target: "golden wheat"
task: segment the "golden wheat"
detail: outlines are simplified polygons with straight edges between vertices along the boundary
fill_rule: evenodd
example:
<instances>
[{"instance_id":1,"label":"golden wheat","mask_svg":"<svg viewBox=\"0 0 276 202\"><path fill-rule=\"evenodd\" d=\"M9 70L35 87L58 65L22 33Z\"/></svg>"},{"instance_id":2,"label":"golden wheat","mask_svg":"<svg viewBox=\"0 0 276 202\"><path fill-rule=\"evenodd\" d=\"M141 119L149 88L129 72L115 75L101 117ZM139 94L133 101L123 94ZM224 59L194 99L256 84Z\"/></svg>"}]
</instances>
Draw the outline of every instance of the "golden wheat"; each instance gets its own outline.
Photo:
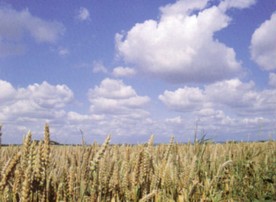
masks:
<instances>
[{"instance_id":1,"label":"golden wheat","mask_svg":"<svg viewBox=\"0 0 276 202\"><path fill-rule=\"evenodd\" d=\"M110 145L110 135L101 146L97 144L74 146L50 146L50 127L46 124L44 130L44 140L37 143L33 141L31 133L27 134L22 146L14 147L2 147L0 151L0 166L1 170L0 181L0 201L43 201L47 202L62 201L136 201L230 201L276 201L276 178L275 174L276 166L276 142L270 141L261 143L235 143L215 144L208 142L195 142L195 144L177 144L172 137L170 144L154 145L152 135L146 145Z\"/></svg>"}]
</instances>

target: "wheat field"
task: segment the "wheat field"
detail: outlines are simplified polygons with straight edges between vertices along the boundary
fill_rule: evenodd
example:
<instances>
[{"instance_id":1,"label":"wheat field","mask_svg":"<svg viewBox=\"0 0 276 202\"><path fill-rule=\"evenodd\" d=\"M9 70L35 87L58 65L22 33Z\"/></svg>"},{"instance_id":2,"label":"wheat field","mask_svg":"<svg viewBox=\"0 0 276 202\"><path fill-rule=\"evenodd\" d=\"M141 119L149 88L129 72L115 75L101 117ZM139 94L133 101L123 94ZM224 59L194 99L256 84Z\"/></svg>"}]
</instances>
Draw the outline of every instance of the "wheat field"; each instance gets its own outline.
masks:
<instances>
[{"instance_id":1,"label":"wheat field","mask_svg":"<svg viewBox=\"0 0 276 202\"><path fill-rule=\"evenodd\" d=\"M49 127L46 123L44 131L44 141L32 141L32 134L28 132L21 146L15 146L1 147L0 152L0 198L0 202L19 201L23 202L44 201L50 202L61 201L66 202L93 201L134 201L162 201L166 202L175 201L276 201L276 141L250 143L237 143L231 142L223 144L216 144L205 141L197 141L192 144L180 144L171 139L170 143L154 145L154 136L150 137L147 144L133 145L110 145L111 138L109 135L101 146L96 143L90 145L68 146L60 146L50 145L50 134Z\"/></svg>"}]
</instances>

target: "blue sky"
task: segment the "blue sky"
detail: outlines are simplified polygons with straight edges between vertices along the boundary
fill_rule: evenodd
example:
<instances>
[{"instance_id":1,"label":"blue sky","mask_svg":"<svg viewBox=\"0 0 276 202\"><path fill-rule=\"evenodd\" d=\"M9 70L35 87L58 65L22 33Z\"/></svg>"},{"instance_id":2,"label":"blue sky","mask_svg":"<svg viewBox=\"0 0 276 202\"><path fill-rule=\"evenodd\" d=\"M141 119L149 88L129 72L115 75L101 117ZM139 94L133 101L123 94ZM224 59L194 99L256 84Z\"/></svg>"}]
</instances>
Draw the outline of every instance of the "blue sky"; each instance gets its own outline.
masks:
<instances>
[{"instance_id":1,"label":"blue sky","mask_svg":"<svg viewBox=\"0 0 276 202\"><path fill-rule=\"evenodd\" d=\"M81 143L81 129L87 142L102 141L108 134L112 134L112 143L139 143L147 141L151 134L155 135L156 142L167 142L173 134L178 142L193 140L194 132L197 127L198 134L205 134L214 140L251 140L276 138L276 0L270 0L226 0L222 1L216 0L159 0L145 1L141 0L71 1L21 1L17 0L7 1L1 0L0 8L0 122L3 126L3 143L20 143L28 130L32 131L34 138L42 138L43 126L47 121L51 126L52 139L64 143Z\"/></svg>"}]
</instances>

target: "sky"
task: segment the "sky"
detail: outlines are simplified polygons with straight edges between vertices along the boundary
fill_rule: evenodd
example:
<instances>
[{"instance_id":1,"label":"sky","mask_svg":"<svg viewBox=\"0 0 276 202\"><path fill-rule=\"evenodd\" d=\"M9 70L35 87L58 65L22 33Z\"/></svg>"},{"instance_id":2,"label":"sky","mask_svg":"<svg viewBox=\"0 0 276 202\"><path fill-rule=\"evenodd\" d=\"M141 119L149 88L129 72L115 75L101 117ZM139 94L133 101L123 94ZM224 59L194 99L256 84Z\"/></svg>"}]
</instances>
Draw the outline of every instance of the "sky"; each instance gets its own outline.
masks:
<instances>
[{"instance_id":1,"label":"sky","mask_svg":"<svg viewBox=\"0 0 276 202\"><path fill-rule=\"evenodd\" d=\"M52 139L64 144L81 143L83 134L86 143L101 142L111 133L113 143L144 143L154 134L156 143L169 142L171 135L179 142L193 141L195 133L198 138L204 135L214 141L222 141L233 140L246 141L276 139L276 0L270 0L139 0L101 0L60 1L48 0L0 0L0 122L3 126L2 143L21 143L24 136L30 129L34 139L42 139L44 124L49 122Z\"/></svg>"}]
</instances>

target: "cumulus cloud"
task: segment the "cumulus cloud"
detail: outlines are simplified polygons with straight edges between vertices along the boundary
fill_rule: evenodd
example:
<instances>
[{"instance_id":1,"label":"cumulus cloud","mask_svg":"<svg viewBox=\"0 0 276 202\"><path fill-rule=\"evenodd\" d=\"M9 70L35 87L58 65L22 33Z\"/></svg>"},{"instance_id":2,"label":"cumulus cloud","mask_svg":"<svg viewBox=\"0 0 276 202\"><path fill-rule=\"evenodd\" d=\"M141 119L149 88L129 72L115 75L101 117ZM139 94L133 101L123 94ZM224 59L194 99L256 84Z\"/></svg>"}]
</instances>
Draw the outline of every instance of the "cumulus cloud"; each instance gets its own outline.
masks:
<instances>
[{"instance_id":1,"label":"cumulus cloud","mask_svg":"<svg viewBox=\"0 0 276 202\"><path fill-rule=\"evenodd\" d=\"M65 123L66 112L64 109L68 104L72 102L74 96L72 91L65 85L52 85L46 82L42 82L41 84L34 84L30 85L25 88L22 87L18 88L13 87L10 83L6 81L0 80L1 95L0 98L0 122L4 124L4 127L8 129L10 133L18 135L15 141L21 141L22 132L26 132L30 129L35 133L41 130L46 121L54 122L58 123L62 122Z\"/></svg>"},{"instance_id":2,"label":"cumulus cloud","mask_svg":"<svg viewBox=\"0 0 276 202\"><path fill-rule=\"evenodd\" d=\"M233 113L238 116L255 116L260 113L263 115L265 114L268 116L274 116L276 112L275 106L276 100L276 91L273 89L267 90L257 91L253 82L252 81L245 83L242 82L238 79L233 79L229 80L226 80L214 83L214 84L205 85L203 89L191 87L180 88L174 91L166 91L158 97L162 102L172 110L179 111L209 112L214 109L225 111L229 110Z\"/></svg>"},{"instance_id":3,"label":"cumulus cloud","mask_svg":"<svg viewBox=\"0 0 276 202\"><path fill-rule=\"evenodd\" d=\"M113 76L118 77L130 77L135 75L136 73L136 71L132 68L127 67L123 67L119 66L119 67L114 68L112 74Z\"/></svg>"},{"instance_id":4,"label":"cumulus cloud","mask_svg":"<svg viewBox=\"0 0 276 202\"><path fill-rule=\"evenodd\" d=\"M78 12L77 19L81 21L85 21L90 19L90 13L88 9L84 7L81 7Z\"/></svg>"},{"instance_id":5,"label":"cumulus cloud","mask_svg":"<svg viewBox=\"0 0 276 202\"><path fill-rule=\"evenodd\" d=\"M143 72L171 82L209 82L231 78L242 71L241 61L236 60L236 54L233 48L227 46L213 37L215 33L227 27L232 19L225 12L231 8L247 8L256 1L246 0L236 3L233 1L224 1L218 5L209 6L209 0L199 1L187 1L179 0L174 4L170 4L160 8L161 14L160 20L146 20L145 22L136 24L127 33L116 34L116 43L118 55L127 63L131 64Z\"/></svg>"},{"instance_id":6,"label":"cumulus cloud","mask_svg":"<svg viewBox=\"0 0 276 202\"><path fill-rule=\"evenodd\" d=\"M103 139L106 134L112 134L115 142L134 142L147 139L151 133L158 134L157 139L165 140L169 135L174 134L179 137L181 141L193 138L195 127L195 121L198 120L198 131L205 129L208 135L217 134L242 134L255 133L261 128L266 131L275 131L275 113L276 93L275 89L257 91L253 82L242 82L238 79L226 80L207 85L202 88L188 87L180 88L174 91L166 91L158 98L173 111L168 115L172 118L165 117L156 119L152 118L148 106L150 107L150 97L139 95L133 87L126 84L121 80L106 78L87 92L91 111L82 113L76 111L72 111L71 104L74 98L73 92L65 85L52 85L45 81L40 84L32 84L26 87L15 87L6 81L0 80L0 121L4 125L4 141L21 143L22 135L31 129L36 138L42 138L43 126L46 121L50 123L51 127L52 138L63 143L77 143L81 141L80 130L84 131L85 139L89 142ZM8 137L5 134L13 134ZM182 133L186 135L181 137Z\"/></svg>"},{"instance_id":7,"label":"cumulus cloud","mask_svg":"<svg viewBox=\"0 0 276 202\"><path fill-rule=\"evenodd\" d=\"M276 68L276 45L275 47L276 41L276 13L274 13L269 20L267 20L258 27L254 32L251 39L251 43L250 47L251 55L252 59L263 69L268 71L275 70Z\"/></svg>"},{"instance_id":8,"label":"cumulus cloud","mask_svg":"<svg viewBox=\"0 0 276 202\"><path fill-rule=\"evenodd\" d=\"M6 81L0 80L0 90L1 88L0 99L3 104L6 101L11 101L14 96L15 96L16 92L16 91L12 85L8 82Z\"/></svg>"},{"instance_id":9,"label":"cumulus cloud","mask_svg":"<svg viewBox=\"0 0 276 202\"><path fill-rule=\"evenodd\" d=\"M73 92L65 85L58 85L54 86L47 83L46 81L41 84L36 84L30 85L26 88L20 88L16 89L9 83L5 81L1 81L0 84L2 90L3 90L4 94L0 97L1 99L1 114L7 117L18 118L22 118L22 116L32 116L36 113L36 118L43 118L44 115L51 116L53 115L54 110L58 110L62 108L67 104L73 99ZM6 100L6 104L2 102L4 100Z\"/></svg>"},{"instance_id":10,"label":"cumulus cloud","mask_svg":"<svg viewBox=\"0 0 276 202\"><path fill-rule=\"evenodd\" d=\"M32 15L27 9L20 11L14 10L13 8L0 6L0 56L5 56L18 54L23 53L25 49L22 43L22 39L27 33L38 43L55 43L58 39L64 32L65 28L61 23L54 21L48 21L44 20Z\"/></svg>"},{"instance_id":11,"label":"cumulus cloud","mask_svg":"<svg viewBox=\"0 0 276 202\"><path fill-rule=\"evenodd\" d=\"M135 90L130 86L124 84L123 81L106 78L102 81L100 85L94 88L89 90L88 96L91 104L91 108L90 108L92 112L101 113L105 113L126 114L130 115L137 112L144 113L141 109L144 105L148 103L150 99L146 96L138 96Z\"/></svg>"},{"instance_id":12,"label":"cumulus cloud","mask_svg":"<svg viewBox=\"0 0 276 202\"><path fill-rule=\"evenodd\" d=\"M233 127L233 134L236 126L240 127L237 123L236 125L236 120L240 120L233 116L227 116L223 110L211 108L210 107L208 108L203 108L198 111L194 112L194 116L197 117L198 122L203 128L204 129L210 129L219 131L223 132L225 129L225 127L229 128L230 133L231 132L230 128Z\"/></svg>"},{"instance_id":13,"label":"cumulus cloud","mask_svg":"<svg viewBox=\"0 0 276 202\"><path fill-rule=\"evenodd\" d=\"M36 84L30 85L25 89L23 88L19 88L18 91L18 98L25 98L32 99L42 107L57 108L61 108L63 107L72 100L73 96L73 92L65 85L58 85L54 86L45 81L40 84Z\"/></svg>"},{"instance_id":14,"label":"cumulus cloud","mask_svg":"<svg viewBox=\"0 0 276 202\"><path fill-rule=\"evenodd\" d=\"M205 86L205 94L209 97L207 98L213 102L214 102L230 106L237 107L245 107L249 104L250 100L253 101L252 99L256 99L256 96L259 94L253 90L255 84L251 81L247 83L243 83L238 79L230 79L232 80L227 80L219 82Z\"/></svg>"},{"instance_id":15,"label":"cumulus cloud","mask_svg":"<svg viewBox=\"0 0 276 202\"><path fill-rule=\"evenodd\" d=\"M224 81L210 85L205 87L205 93L210 101L216 104L221 104L235 110L237 115L256 116L257 114L274 116L276 112L275 108L276 98L276 93L275 89L256 90L254 82L251 81L247 83L244 83L237 79L231 79L233 80Z\"/></svg>"},{"instance_id":16,"label":"cumulus cloud","mask_svg":"<svg viewBox=\"0 0 276 202\"><path fill-rule=\"evenodd\" d=\"M111 79L106 77L101 83L88 91L88 97L90 104L90 113L94 115L104 116L104 119L97 122L97 126L99 134L104 134L111 133L117 136L130 137L139 139L138 136L148 135L153 128L152 124L152 120L150 117L150 113L146 110L147 106L150 101L150 98L146 96L142 96L138 95L134 88L130 85L126 85L122 80Z\"/></svg>"},{"instance_id":17,"label":"cumulus cloud","mask_svg":"<svg viewBox=\"0 0 276 202\"><path fill-rule=\"evenodd\" d=\"M81 113L76 111L68 110L73 103L74 95L71 89L65 85L52 85L47 82L43 82L40 84L33 84L26 87L22 87L16 88L6 81L0 80L0 87L1 91L0 100L0 123L4 124L4 141L10 143L20 143L22 140L22 135L30 130L35 134L35 138L41 138L43 131L43 126L47 121L51 126L52 138L63 143L73 143L80 142L80 129L86 133L92 133L97 136L97 140L103 138L106 134L111 133L117 138L120 136L130 140L130 136L135 135L146 135L153 131L152 121L150 117L150 113L144 109L150 100L148 96L139 96L133 88L133 87L125 84L120 80L115 80L107 78L103 80L100 84L89 90L88 95L91 111L87 113ZM88 137L87 141L92 142L94 141L92 137ZM7 136L5 134L13 134Z\"/></svg>"},{"instance_id":18,"label":"cumulus cloud","mask_svg":"<svg viewBox=\"0 0 276 202\"><path fill-rule=\"evenodd\" d=\"M170 119L166 119L165 123L167 128L173 129L176 133L178 128L181 132L184 128L190 131L195 127L195 120L197 120L199 128L199 131L204 130L209 136L215 135L214 138L219 138L223 133L223 138L233 139L236 135L240 134L239 138L245 138L247 134L251 134L258 139L262 138L267 139L269 134L274 134L276 119L275 120L276 111L275 107L276 101L276 93L275 89L271 89L257 90L253 81L243 82L238 79L230 79L206 85L202 88L186 87L180 88L174 91L163 91L165 92L158 97L172 111L181 115ZM259 136L261 132L264 136ZM179 126L176 127L177 122Z\"/></svg>"},{"instance_id":19,"label":"cumulus cloud","mask_svg":"<svg viewBox=\"0 0 276 202\"><path fill-rule=\"evenodd\" d=\"M203 103L204 103L205 97L201 89L197 88L183 87L185 88L180 88L175 91L167 91L167 90L161 95L159 95L159 99L167 106L172 109L179 111L192 111L202 107Z\"/></svg>"}]
</instances>

